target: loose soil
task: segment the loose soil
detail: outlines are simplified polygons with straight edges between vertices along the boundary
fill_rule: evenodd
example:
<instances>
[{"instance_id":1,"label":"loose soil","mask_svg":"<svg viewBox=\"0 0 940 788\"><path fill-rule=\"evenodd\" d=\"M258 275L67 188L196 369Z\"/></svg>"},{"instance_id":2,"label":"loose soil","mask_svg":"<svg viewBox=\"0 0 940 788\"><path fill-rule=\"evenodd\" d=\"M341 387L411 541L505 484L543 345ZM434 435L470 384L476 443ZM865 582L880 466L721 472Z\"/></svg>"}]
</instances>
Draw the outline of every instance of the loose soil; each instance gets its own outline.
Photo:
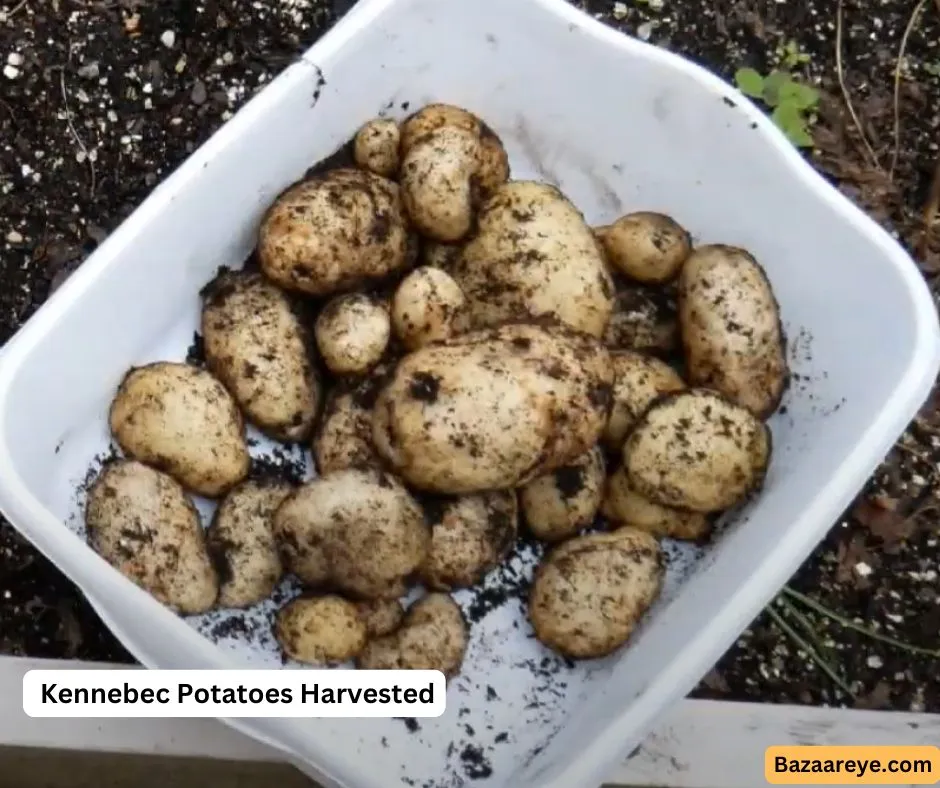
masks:
<instances>
[{"instance_id":1,"label":"loose soil","mask_svg":"<svg viewBox=\"0 0 940 788\"><path fill-rule=\"evenodd\" d=\"M1 0L0 17L0 341L5 341L167 174L349 8L350 1L298 0L143 3L139 0ZM935 292L940 272L940 227L926 240L931 187L940 154L940 2L925 0L907 38L895 103L895 69L913 5L886 0L845 0L841 15L839 0L584 0L576 4L615 27L685 55L729 79L739 66L772 69L781 47L791 41L809 56L798 71L823 92L809 158L828 178L900 239L914 255ZM791 586L852 619L921 649L940 649L940 609L936 474L940 450L940 419L933 399L821 546L792 579ZM935 658L875 641L816 615L807 616L817 642L853 692L841 691L765 614L758 618L694 692L700 697L940 712ZM131 661L71 584L5 524L0 529L0 654ZM852 120L838 76L835 41L841 26L844 87L858 121Z\"/></svg>"}]
</instances>

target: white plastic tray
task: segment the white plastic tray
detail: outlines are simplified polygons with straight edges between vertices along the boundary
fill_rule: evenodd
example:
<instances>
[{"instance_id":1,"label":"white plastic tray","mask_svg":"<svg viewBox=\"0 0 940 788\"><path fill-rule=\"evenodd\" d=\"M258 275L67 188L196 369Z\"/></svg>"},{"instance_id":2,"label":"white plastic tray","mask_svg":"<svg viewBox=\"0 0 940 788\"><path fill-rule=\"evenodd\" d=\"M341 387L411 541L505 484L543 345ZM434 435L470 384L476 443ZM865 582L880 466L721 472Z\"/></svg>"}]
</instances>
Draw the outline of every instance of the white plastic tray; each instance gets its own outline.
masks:
<instances>
[{"instance_id":1,"label":"white plastic tray","mask_svg":"<svg viewBox=\"0 0 940 788\"><path fill-rule=\"evenodd\" d=\"M448 713L413 730L398 720L239 720L234 727L284 749L321 783L348 788L433 787L589 788L640 741L663 709L686 693L817 544L925 399L940 365L937 316L929 294L913 263L891 238L815 174L765 117L739 93L687 61L613 32L557 0L364 0L298 62L277 79L156 190L5 347L0 366L0 507L17 528L83 589L105 621L145 665L169 669L279 665L260 610L254 637L218 637L219 615L183 622L123 578L86 547L81 532L81 485L96 455L107 450L106 408L126 367L152 359L184 357L198 319L198 291L220 265L239 266L252 248L259 216L278 192L345 140L360 123L381 111L398 116L433 99L461 104L480 113L506 140L516 176L555 181L596 224L637 208L666 211L690 228L697 241L745 245L763 262L776 289L790 340L795 381L773 426L775 457L761 498L705 550L670 547L673 558L667 592L627 651L606 660L566 668L533 641L518 602L506 603L475 626L463 676L450 688Z\"/></svg>"}]
</instances>

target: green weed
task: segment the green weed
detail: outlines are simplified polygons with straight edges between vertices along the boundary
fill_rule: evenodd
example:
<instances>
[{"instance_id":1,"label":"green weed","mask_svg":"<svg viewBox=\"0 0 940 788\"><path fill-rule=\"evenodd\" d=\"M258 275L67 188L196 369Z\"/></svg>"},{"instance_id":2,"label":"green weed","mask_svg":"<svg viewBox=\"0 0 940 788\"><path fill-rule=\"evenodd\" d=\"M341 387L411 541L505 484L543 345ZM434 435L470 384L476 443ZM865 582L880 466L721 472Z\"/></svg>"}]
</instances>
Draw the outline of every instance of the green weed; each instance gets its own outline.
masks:
<instances>
[{"instance_id":1,"label":"green weed","mask_svg":"<svg viewBox=\"0 0 940 788\"><path fill-rule=\"evenodd\" d=\"M775 69L765 77L752 68L741 68L735 73L734 80L738 89L748 96L760 101L772 110L771 118L790 140L797 147L813 147L813 141L809 131L814 111L818 107L819 95L817 90L806 84L796 81L787 71Z\"/></svg>"}]
</instances>

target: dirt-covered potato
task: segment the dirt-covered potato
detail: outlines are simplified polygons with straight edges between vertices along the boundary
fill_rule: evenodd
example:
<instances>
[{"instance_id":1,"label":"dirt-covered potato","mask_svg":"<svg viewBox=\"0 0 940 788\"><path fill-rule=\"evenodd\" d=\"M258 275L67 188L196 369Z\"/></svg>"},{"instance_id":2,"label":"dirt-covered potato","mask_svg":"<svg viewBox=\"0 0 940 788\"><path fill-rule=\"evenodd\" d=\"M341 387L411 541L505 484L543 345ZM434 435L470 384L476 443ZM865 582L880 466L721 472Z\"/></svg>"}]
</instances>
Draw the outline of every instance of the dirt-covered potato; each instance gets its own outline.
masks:
<instances>
[{"instance_id":1,"label":"dirt-covered potato","mask_svg":"<svg viewBox=\"0 0 940 788\"><path fill-rule=\"evenodd\" d=\"M179 483L168 475L133 460L118 460L104 467L87 493L85 520L89 545L119 572L171 609L185 615L203 613L212 608L218 596L219 580L207 551L198 513Z\"/></svg>"},{"instance_id":2,"label":"dirt-covered potato","mask_svg":"<svg viewBox=\"0 0 940 788\"><path fill-rule=\"evenodd\" d=\"M650 533L654 536L693 541L700 540L708 534L711 526L708 517L702 513L663 506L648 499L641 495L632 488L622 467L618 467L608 478L601 508L601 513L616 526L631 526Z\"/></svg>"},{"instance_id":3,"label":"dirt-covered potato","mask_svg":"<svg viewBox=\"0 0 940 788\"><path fill-rule=\"evenodd\" d=\"M228 389L248 419L271 437L287 441L302 441L311 431L320 402L320 386L308 354L309 336L284 292L256 273L226 271L219 274L204 288L201 327L207 366Z\"/></svg>"},{"instance_id":4,"label":"dirt-covered potato","mask_svg":"<svg viewBox=\"0 0 940 788\"><path fill-rule=\"evenodd\" d=\"M318 316L315 327L315 335L318 348L326 366L335 374L362 374L378 363L385 351L391 335L391 325L388 311L379 303L365 294L355 293L336 297L325 306Z\"/></svg>"},{"instance_id":5,"label":"dirt-covered potato","mask_svg":"<svg viewBox=\"0 0 940 788\"><path fill-rule=\"evenodd\" d=\"M529 617L538 640L555 651L573 659L588 659L606 656L624 644L660 592L664 573L664 561L659 543L649 533L631 528L623 528L612 534L593 534L574 537L550 552L537 568L529 596Z\"/></svg>"},{"instance_id":6,"label":"dirt-covered potato","mask_svg":"<svg viewBox=\"0 0 940 788\"><path fill-rule=\"evenodd\" d=\"M597 242L579 210L555 186L533 181L512 181L500 186L481 207L478 216L478 229L450 271L467 298L471 321L478 328L528 316L552 318L595 337L602 337L613 309L614 286Z\"/></svg>"},{"instance_id":7,"label":"dirt-covered potato","mask_svg":"<svg viewBox=\"0 0 940 788\"><path fill-rule=\"evenodd\" d=\"M378 453L413 487L430 492L460 494L516 487L574 460L597 443L609 416L612 374L608 352L597 339L559 327L514 324L473 332L418 349L402 358L376 400L373 415L373 442Z\"/></svg>"},{"instance_id":8,"label":"dirt-covered potato","mask_svg":"<svg viewBox=\"0 0 940 788\"><path fill-rule=\"evenodd\" d=\"M632 351L615 351L610 354L614 370L613 401L610 418L604 433L603 440L608 449L615 452L621 450L626 436L636 420L655 398L663 394L686 389L686 384L675 370L660 359Z\"/></svg>"},{"instance_id":9,"label":"dirt-covered potato","mask_svg":"<svg viewBox=\"0 0 940 788\"><path fill-rule=\"evenodd\" d=\"M353 147L354 160L359 167L386 178L392 178L398 173L399 165L400 127L394 119L377 118L369 121L361 127L354 138Z\"/></svg>"},{"instance_id":10,"label":"dirt-covered potato","mask_svg":"<svg viewBox=\"0 0 940 788\"><path fill-rule=\"evenodd\" d=\"M428 588L445 591L472 586L504 559L514 544L518 525L518 503L515 491L505 490L464 496L426 504L425 509L431 516L432 525L430 550L420 570L420 577Z\"/></svg>"},{"instance_id":11,"label":"dirt-covered potato","mask_svg":"<svg viewBox=\"0 0 940 788\"><path fill-rule=\"evenodd\" d=\"M382 381L381 365L369 376L358 380L354 386L335 389L328 397L322 417L315 433L312 449L318 473L322 475L357 466L379 465L380 461L374 449L372 441L372 409Z\"/></svg>"},{"instance_id":12,"label":"dirt-covered potato","mask_svg":"<svg viewBox=\"0 0 940 788\"><path fill-rule=\"evenodd\" d=\"M623 216L610 225L598 228L595 231L604 249L606 258L612 266L625 276L637 282L648 284L660 284L676 279L683 263L692 251L692 244L690 234L672 218L660 213L642 211Z\"/></svg>"},{"instance_id":13,"label":"dirt-covered potato","mask_svg":"<svg viewBox=\"0 0 940 788\"><path fill-rule=\"evenodd\" d=\"M539 539L549 542L561 541L575 534L592 523L598 511L603 493L605 477L605 461L602 453L596 446L572 463L555 470L530 482L520 490L520 502L526 523L530 531Z\"/></svg>"},{"instance_id":14,"label":"dirt-covered potato","mask_svg":"<svg viewBox=\"0 0 940 788\"><path fill-rule=\"evenodd\" d=\"M242 417L234 399L222 383L209 372L188 364L172 362L156 362L131 369L124 377L110 406L109 421L110 430L125 455L167 472L192 492L211 498L219 497L245 478L249 470L250 461Z\"/></svg>"},{"instance_id":15,"label":"dirt-covered potato","mask_svg":"<svg viewBox=\"0 0 940 788\"><path fill-rule=\"evenodd\" d=\"M380 599L378 600L364 600L356 603L357 610L365 625L369 639L386 636L397 630L404 620L405 610L398 599Z\"/></svg>"},{"instance_id":16,"label":"dirt-covered potato","mask_svg":"<svg viewBox=\"0 0 940 788\"><path fill-rule=\"evenodd\" d=\"M467 647L469 636L467 623L459 607L449 595L442 593L431 593L414 603L408 610L401 626L391 634L370 641L359 655L356 663L358 668L368 670L440 670L448 679L459 672Z\"/></svg>"},{"instance_id":17,"label":"dirt-covered potato","mask_svg":"<svg viewBox=\"0 0 940 788\"><path fill-rule=\"evenodd\" d=\"M652 353L661 356L668 356L680 350L680 339L675 295L667 288L631 287L618 292L615 298L612 315L605 329L604 338L605 344L612 349L621 349Z\"/></svg>"},{"instance_id":18,"label":"dirt-covered potato","mask_svg":"<svg viewBox=\"0 0 940 788\"><path fill-rule=\"evenodd\" d=\"M453 278L441 269L420 267L408 274L395 291L391 311L392 325L397 336L407 349L415 349L431 342L450 337L466 329L466 298Z\"/></svg>"},{"instance_id":19,"label":"dirt-covered potato","mask_svg":"<svg viewBox=\"0 0 940 788\"><path fill-rule=\"evenodd\" d=\"M661 397L640 418L623 446L623 462L630 485L643 496L659 504L706 513L725 510L741 502L761 485L771 457L771 434L769 428L746 409L716 392L702 389L689 390Z\"/></svg>"},{"instance_id":20,"label":"dirt-covered potato","mask_svg":"<svg viewBox=\"0 0 940 788\"><path fill-rule=\"evenodd\" d=\"M207 549L219 576L220 586L218 605L227 608L244 608L263 601L271 595L283 576L283 568L273 530L273 514L293 489L289 483L273 479L249 479L231 490L218 507L206 532Z\"/></svg>"},{"instance_id":21,"label":"dirt-covered potato","mask_svg":"<svg viewBox=\"0 0 940 788\"><path fill-rule=\"evenodd\" d=\"M778 305L770 283L759 263L744 249L722 245L710 245L698 248L686 261L679 279L679 318L688 378L692 384L717 390L763 419L769 416L778 408L789 377L784 338Z\"/></svg>"},{"instance_id":22,"label":"dirt-covered potato","mask_svg":"<svg viewBox=\"0 0 940 788\"><path fill-rule=\"evenodd\" d=\"M430 531L421 508L408 491L396 478L378 469L356 469L350 468L318 477L295 490L278 509L274 519L275 534L281 544L287 567L309 586L333 585L339 590L363 599L396 598L403 594L402 581L416 571L426 558L430 543Z\"/></svg>"},{"instance_id":23,"label":"dirt-covered potato","mask_svg":"<svg viewBox=\"0 0 940 788\"><path fill-rule=\"evenodd\" d=\"M395 182L364 170L349 168L338 168L295 184L280 195L264 216L259 232L258 253L262 271L274 282L285 289L320 296L327 296L380 280L407 267L413 260L414 250L401 204L399 188Z\"/></svg>"},{"instance_id":24,"label":"dirt-covered potato","mask_svg":"<svg viewBox=\"0 0 940 788\"><path fill-rule=\"evenodd\" d=\"M325 595L318 597L298 597L288 603L277 612L273 629L276 640L287 657L296 661L313 665L332 665L344 663L359 656L367 642L367 628L356 607L352 602L335 595Z\"/></svg>"}]
</instances>

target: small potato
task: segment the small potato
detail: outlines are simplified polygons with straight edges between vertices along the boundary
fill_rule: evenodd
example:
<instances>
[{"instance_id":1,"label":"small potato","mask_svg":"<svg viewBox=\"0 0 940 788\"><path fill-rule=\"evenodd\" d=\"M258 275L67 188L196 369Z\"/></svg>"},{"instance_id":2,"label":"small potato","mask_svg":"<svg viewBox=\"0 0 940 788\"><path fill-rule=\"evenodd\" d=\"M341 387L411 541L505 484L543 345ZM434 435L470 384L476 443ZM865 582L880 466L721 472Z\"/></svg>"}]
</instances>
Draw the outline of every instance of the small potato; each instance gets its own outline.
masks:
<instances>
[{"instance_id":1,"label":"small potato","mask_svg":"<svg viewBox=\"0 0 940 788\"><path fill-rule=\"evenodd\" d=\"M397 122L391 119L376 118L365 123L359 130L354 139L354 160L359 167L386 178L392 178L397 174L399 167L400 128Z\"/></svg>"},{"instance_id":2,"label":"small potato","mask_svg":"<svg viewBox=\"0 0 940 788\"><path fill-rule=\"evenodd\" d=\"M344 663L358 656L367 644L367 629L354 604L338 596L327 595L319 597L299 597L286 604L275 616L274 635L282 650L288 658L311 665L332 665Z\"/></svg>"},{"instance_id":3,"label":"small potato","mask_svg":"<svg viewBox=\"0 0 940 788\"><path fill-rule=\"evenodd\" d=\"M613 534L593 534L574 537L550 552L536 570L529 598L529 617L538 641L569 658L588 659L607 656L625 643L660 592L664 573L663 555L657 541L647 532L624 527Z\"/></svg>"},{"instance_id":4,"label":"small potato","mask_svg":"<svg viewBox=\"0 0 940 788\"><path fill-rule=\"evenodd\" d=\"M626 437L636 420L655 398L663 394L682 390L687 387L681 377L667 364L659 359L632 351L618 351L610 353L614 369L613 403L610 418L604 433L603 440L608 449L616 452L621 450Z\"/></svg>"},{"instance_id":5,"label":"small potato","mask_svg":"<svg viewBox=\"0 0 940 788\"><path fill-rule=\"evenodd\" d=\"M779 405L789 377L784 338L778 305L770 283L758 262L746 250L724 245L711 245L698 248L687 260L679 279L679 318L688 376L691 384L717 390L763 419L769 417Z\"/></svg>"},{"instance_id":6,"label":"small potato","mask_svg":"<svg viewBox=\"0 0 940 788\"><path fill-rule=\"evenodd\" d=\"M354 387L334 390L328 397L324 412L313 441L312 449L318 473L322 475L349 468L363 466L377 466L381 463L372 444L372 409L383 379L378 368L371 375L358 381Z\"/></svg>"},{"instance_id":7,"label":"small potato","mask_svg":"<svg viewBox=\"0 0 940 788\"><path fill-rule=\"evenodd\" d=\"M369 639L383 637L392 633L400 627L404 619L405 612L403 607L397 599L384 600L369 600L357 602L356 607L365 624Z\"/></svg>"},{"instance_id":8,"label":"small potato","mask_svg":"<svg viewBox=\"0 0 940 788\"><path fill-rule=\"evenodd\" d=\"M771 456L771 434L769 429L749 411L715 392L699 388L661 397L639 419L623 446L623 462L630 485L643 496L662 505L706 513L725 510L741 502L762 484Z\"/></svg>"},{"instance_id":9,"label":"small potato","mask_svg":"<svg viewBox=\"0 0 940 788\"><path fill-rule=\"evenodd\" d=\"M401 150L409 150L419 141L429 135L446 127L455 128L472 133L478 137L481 132L481 122L474 114L457 106L441 103L433 103L425 106L406 119L401 126Z\"/></svg>"},{"instance_id":10,"label":"small potato","mask_svg":"<svg viewBox=\"0 0 940 788\"><path fill-rule=\"evenodd\" d=\"M207 548L219 575L220 581L219 606L227 608L245 608L268 599L282 578L283 568L272 526L274 513L292 490L291 484L273 479L245 481L232 490L220 504L206 533Z\"/></svg>"},{"instance_id":11,"label":"small potato","mask_svg":"<svg viewBox=\"0 0 940 788\"><path fill-rule=\"evenodd\" d=\"M251 466L241 414L232 396L221 382L208 372L188 364L169 362L157 362L129 370L120 384L109 411L110 430L123 452L128 456L167 472L194 493L211 498L219 497L245 478Z\"/></svg>"},{"instance_id":12,"label":"small potato","mask_svg":"<svg viewBox=\"0 0 940 788\"><path fill-rule=\"evenodd\" d=\"M402 281L395 293L391 310L392 325L397 336L408 349L412 350L434 341L447 338L462 332L466 327L466 298L453 278L440 269L422 267L414 270Z\"/></svg>"},{"instance_id":13,"label":"small potato","mask_svg":"<svg viewBox=\"0 0 940 788\"><path fill-rule=\"evenodd\" d=\"M308 482L293 492L278 509L274 519L275 534L282 545L288 566L302 581L311 586L321 586L331 583L339 590L363 599L395 599L404 593L402 581L416 571L426 558L430 543L430 531L421 508L404 486L392 476L378 469L347 469L325 475Z\"/></svg>"},{"instance_id":14,"label":"small potato","mask_svg":"<svg viewBox=\"0 0 940 788\"><path fill-rule=\"evenodd\" d=\"M420 570L420 576L428 588L444 591L473 586L504 559L515 542L518 519L518 504L515 491L508 490L465 496L434 505L430 550Z\"/></svg>"},{"instance_id":15,"label":"small potato","mask_svg":"<svg viewBox=\"0 0 940 788\"><path fill-rule=\"evenodd\" d=\"M469 636L467 623L459 607L449 595L441 593L431 593L416 602L407 612L403 624L393 634L370 641L363 650L357 660L357 668L367 670L439 670L449 679L459 672L467 648Z\"/></svg>"},{"instance_id":16,"label":"small potato","mask_svg":"<svg viewBox=\"0 0 940 788\"><path fill-rule=\"evenodd\" d=\"M670 291L662 288L630 287L616 294L611 318L605 329L604 342L610 348L646 352L661 356L668 356L680 350L680 336L675 299Z\"/></svg>"},{"instance_id":17,"label":"small potato","mask_svg":"<svg viewBox=\"0 0 940 788\"><path fill-rule=\"evenodd\" d=\"M212 608L218 596L219 580L207 551L198 513L180 485L170 476L134 460L118 460L104 467L88 492L85 511L85 520L90 546L123 575L155 597L159 602L184 615L201 614Z\"/></svg>"},{"instance_id":18,"label":"small potato","mask_svg":"<svg viewBox=\"0 0 940 788\"><path fill-rule=\"evenodd\" d=\"M675 279L683 263L692 251L691 235L671 217L656 212L637 212L623 216L610 225L597 230L597 234L603 246L608 262L621 273L634 281L647 284L661 284Z\"/></svg>"},{"instance_id":19,"label":"small potato","mask_svg":"<svg viewBox=\"0 0 940 788\"><path fill-rule=\"evenodd\" d=\"M326 365L335 374L362 374L378 363L387 348L391 333L391 326L388 310L366 295L357 293L340 296L330 301L323 309L316 322L315 331L317 346Z\"/></svg>"},{"instance_id":20,"label":"small potato","mask_svg":"<svg viewBox=\"0 0 940 788\"><path fill-rule=\"evenodd\" d=\"M300 441L309 436L320 403L320 386L308 354L309 336L285 294L259 274L228 271L217 275L202 291L203 301L201 324L207 367L229 390L249 420L270 436L282 441Z\"/></svg>"},{"instance_id":21,"label":"small potato","mask_svg":"<svg viewBox=\"0 0 940 788\"><path fill-rule=\"evenodd\" d=\"M707 516L699 512L695 512L663 506L643 497L632 488L622 467L618 467L608 479L604 498L601 508L601 513L616 526L631 526L647 532L655 536L683 540L698 541L708 534L711 526Z\"/></svg>"},{"instance_id":22,"label":"small potato","mask_svg":"<svg viewBox=\"0 0 940 788\"><path fill-rule=\"evenodd\" d=\"M264 216L259 232L258 253L262 272L281 288L317 296L328 296L375 282L404 269L413 261L416 250L403 212L398 184L373 173L353 168L338 168L310 178L294 185L280 195Z\"/></svg>"},{"instance_id":23,"label":"small potato","mask_svg":"<svg viewBox=\"0 0 940 788\"><path fill-rule=\"evenodd\" d=\"M539 539L549 542L557 542L572 536L592 523L598 511L603 494L605 475L605 462L602 452L595 447L572 463L534 480L520 490L520 502L528 528Z\"/></svg>"}]
</instances>

